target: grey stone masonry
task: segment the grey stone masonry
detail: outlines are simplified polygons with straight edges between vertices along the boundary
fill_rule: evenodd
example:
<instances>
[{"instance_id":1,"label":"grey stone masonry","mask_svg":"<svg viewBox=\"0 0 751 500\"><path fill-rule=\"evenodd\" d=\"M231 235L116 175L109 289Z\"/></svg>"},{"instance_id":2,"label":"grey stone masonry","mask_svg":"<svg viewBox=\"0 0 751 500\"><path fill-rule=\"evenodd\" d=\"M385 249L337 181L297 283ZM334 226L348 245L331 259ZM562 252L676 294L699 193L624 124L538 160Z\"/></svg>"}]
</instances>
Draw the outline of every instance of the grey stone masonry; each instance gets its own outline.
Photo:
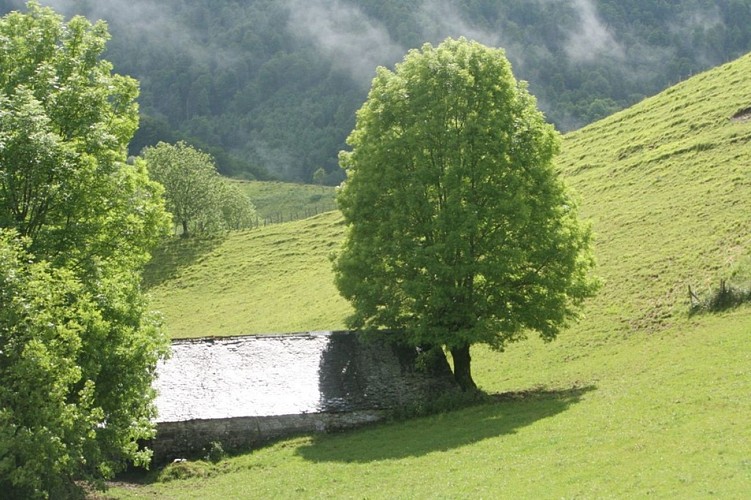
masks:
<instances>
[{"instance_id":1,"label":"grey stone masonry","mask_svg":"<svg viewBox=\"0 0 751 500\"><path fill-rule=\"evenodd\" d=\"M154 463L163 463L174 459L198 455L213 442L220 442L225 450L249 449L270 441L291 435L347 429L378 421L395 409L423 404L440 393L457 390L449 371L427 373L415 368L416 350L397 346L388 340L389 334L371 334L366 337L352 332L311 332L299 334L245 336L173 341L171 358L159 364L154 385L157 391L157 436L149 445L154 451Z\"/></svg>"}]
</instances>

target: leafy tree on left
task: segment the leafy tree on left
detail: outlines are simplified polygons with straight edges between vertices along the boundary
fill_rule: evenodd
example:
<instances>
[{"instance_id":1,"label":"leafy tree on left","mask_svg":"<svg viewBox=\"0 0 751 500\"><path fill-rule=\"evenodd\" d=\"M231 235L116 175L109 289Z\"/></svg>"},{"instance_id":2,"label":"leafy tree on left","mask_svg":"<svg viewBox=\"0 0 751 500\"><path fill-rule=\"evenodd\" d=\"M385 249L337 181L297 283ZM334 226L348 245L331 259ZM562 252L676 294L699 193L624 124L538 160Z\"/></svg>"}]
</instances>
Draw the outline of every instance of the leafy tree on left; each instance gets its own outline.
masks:
<instances>
[{"instance_id":1,"label":"leafy tree on left","mask_svg":"<svg viewBox=\"0 0 751 500\"><path fill-rule=\"evenodd\" d=\"M30 1L26 13L14 12L0 18L0 491L15 498L69 497L79 492L79 479L98 486L128 463L148 464L149 450L139 450L138 441L153 436L154 396L151 384L158 358L166 353L167 342L156 317L148 312L140 287L140 272L151 250L170 228L160 186L149 179L144 163L126 164L126 146L138 126L137 81L112 73L112 64L100 58L109 37L106 25L75 17L66 23L56 12Z\"/></svg>"}]
</instances>

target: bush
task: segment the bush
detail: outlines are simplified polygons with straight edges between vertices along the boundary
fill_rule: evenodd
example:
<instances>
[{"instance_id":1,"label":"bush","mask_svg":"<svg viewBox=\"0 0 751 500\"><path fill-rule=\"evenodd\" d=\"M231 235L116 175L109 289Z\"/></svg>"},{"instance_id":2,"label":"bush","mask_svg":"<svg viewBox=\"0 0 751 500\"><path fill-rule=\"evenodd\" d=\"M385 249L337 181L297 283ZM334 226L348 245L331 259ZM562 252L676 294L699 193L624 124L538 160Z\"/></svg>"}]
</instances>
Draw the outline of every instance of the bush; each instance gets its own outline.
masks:
<instances>
[{"instance_id":1,"label":"bush","mask_svg":"<svg viewBox=\"0 0 751 500\"><path fill-rule=\"evenodd\" d=\"M707 296L701 299L689 288L690 300L691 300L690 313L695 314L703 312L719 312L734 308L746 302L751 302L751 289L732 285L728 285L727 281L722 279L719 288L710 292Z\"/></svg>"},{"instance_id":2,"label":"bush","mask_svg":"<svg viewBox=\"0 0 751 500\"><path fill-rule=\"evenodd\" d=\"M217 441L212 441L206 449L206 454L204 457L205 460L215 464L225 458L226 454L221 443Z\"/></svg>"}]
</instances>

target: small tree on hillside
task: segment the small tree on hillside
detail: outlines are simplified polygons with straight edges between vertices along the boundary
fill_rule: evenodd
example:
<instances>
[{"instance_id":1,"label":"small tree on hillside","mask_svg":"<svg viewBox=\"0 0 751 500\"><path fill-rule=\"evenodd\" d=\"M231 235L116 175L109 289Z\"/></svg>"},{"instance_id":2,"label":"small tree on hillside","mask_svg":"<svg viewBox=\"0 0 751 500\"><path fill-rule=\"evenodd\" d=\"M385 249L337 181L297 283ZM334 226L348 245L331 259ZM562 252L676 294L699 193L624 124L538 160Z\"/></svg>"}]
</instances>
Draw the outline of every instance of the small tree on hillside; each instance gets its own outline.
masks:
<instances>
[{"instance_id":1,"label":"small tree on hillside","mask_svg":"<svg viewBox=\"0 0 751 500\"><path fill-rule=\"evenodd\" d=\"M226 228L232 230L244 229L253 227L256 221L256 212L255 207L250 199L238 186L233 184L229 181L225 180L222 184L221 193L221 207L223 223Z\"/></svg>"},{"instance_id":2,"label":"small tree on hillside","mask_svg":"<svg viewBox=\"0 0 751 500\"><path fill-rule=\"evenodd\" d=\"M551 164L559 143L558 134L545 121L523 83L516 82L502 50L490 49L472 41L448 39L437 47L426 44L419 50L410 51L394 72L379 67L367 100L357 114L356 127L347 140L353 151L341 153L340 161L348 176L336 198L348 225L344 246L335 261L336 284L343 296L352 302L355 311L348 324L353 328L402 330L405 341L417 346L444 347L451 351L456 381L466 390L475 388L470 369L470 345L483 342L498 350L532 330L551 341L596 287L590 275L590 232L578 222L574 204Z\"/></svg>"},{"instance_id":3,"label":"small tree on hillside","mask_svg":"<svg viewBox=\"0 0 751 500\"><path fill-rule=\"evenodd\" d=\"M193 230L210 227L210 222L218 217L218 197L215 192L219 181L217 172L212 157L181 141L174 145L161 142L155 146L143 149L143 157L147 163L150 176L165 187L166 208L172 214L175 225L181 227L183 236L187 237Z\"/></svg>"},{"instance_id":4,"label":"small tree on hillside","mask_svg":"<svg viewBox=\"0 0 751 500\"><path fill-rule=\"evenodd\" d=\"M312 177L313 183L321 186L324 184L326 176L326 172L323 167L320 167L314 172Z\"/></svg>"},{"instance_id":5,"label":"small tree on hillside","mask_svg":"<svg viewBox=\"0 0 751 500\"><path fill-rule=\"evenodd\" d=\"M181 141L174 145L161 142L157 146L145 148L143 157L147 163L151 177L164 186L167 209L172 213L175 224L182 229L182 234L185 238L194 232L210 233L224 228L235 229L250 227L255 216L255 208L249 198L236 187L231 185L219 175L211 156Z\"/></svg>"}]
</instances>

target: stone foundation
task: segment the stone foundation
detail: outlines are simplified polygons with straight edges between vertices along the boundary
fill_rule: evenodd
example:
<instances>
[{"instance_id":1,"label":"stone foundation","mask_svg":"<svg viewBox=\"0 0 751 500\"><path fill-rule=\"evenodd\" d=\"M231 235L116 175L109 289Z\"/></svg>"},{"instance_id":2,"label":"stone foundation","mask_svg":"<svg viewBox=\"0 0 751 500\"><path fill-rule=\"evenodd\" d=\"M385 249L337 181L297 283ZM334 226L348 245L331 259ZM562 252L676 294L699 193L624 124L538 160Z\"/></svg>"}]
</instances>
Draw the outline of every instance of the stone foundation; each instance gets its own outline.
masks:
<instances>
[{"instance_id":1,"label":"stone foundation","mask_svg":"<svg viewBox=\"0 0 751 500\"><path fill-rule=\"evenodd\" d=\"M204 456L213 442L219 442L225 451L249 450L278 439L295 435L337 431L357 427L382 420L387 413L383 410L336 413L322 413L252 417L240 417L205 420L193 420L174 422L161 422L157 424L157 438L150 446L154 451L153 463L160 464L179 458Z\"/></svg>"},{"instance_id":2,"label":"stone foundation","mask_svg":"<svg viewBox=\"0 0 751 500\"><path fill-rule=\"evenodd\" d=\"M157 464L184 457L199 456L214 442L220 442L226 451L249 449L276 439L298 434L343 430L382 420L393 410L421 405L438 395L457 389L447 365L428 373L415 369L416 350L392 345L387 334L365 338L351 332L313 332L302 334L215 338L175 341L172 347L174 357L160 364L156 381L158 417L156 439L150 444Z\"/></svg>"}]
</instances>

